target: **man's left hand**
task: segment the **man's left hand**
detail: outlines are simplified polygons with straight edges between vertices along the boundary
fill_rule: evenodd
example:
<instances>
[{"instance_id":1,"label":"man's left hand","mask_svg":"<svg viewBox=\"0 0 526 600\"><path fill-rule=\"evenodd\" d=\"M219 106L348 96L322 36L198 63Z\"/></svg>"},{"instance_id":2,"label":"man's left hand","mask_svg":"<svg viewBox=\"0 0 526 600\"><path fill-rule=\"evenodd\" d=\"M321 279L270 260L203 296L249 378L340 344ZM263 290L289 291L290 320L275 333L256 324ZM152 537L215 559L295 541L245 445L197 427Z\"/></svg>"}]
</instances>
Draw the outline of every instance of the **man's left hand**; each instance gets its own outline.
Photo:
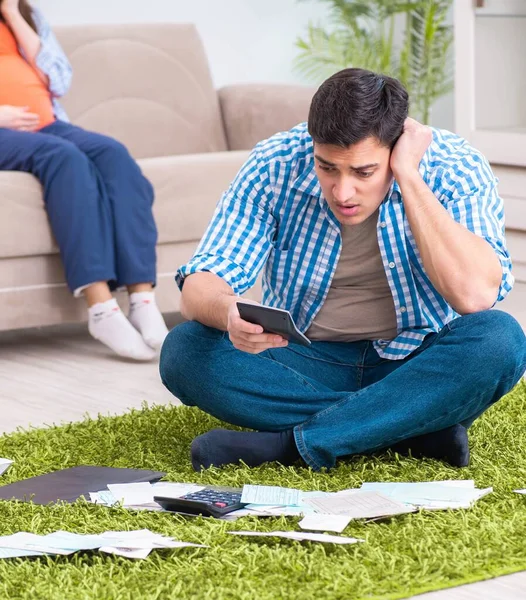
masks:
<instances>
[{"instance_id":1,"label":"man's left hand","mask_svg":"<svg viewBox=\"0 0 526 600\"><path fill-rule=\"evenodd\" d=\"M395 145L391 154L390 163L391 169L395 178L398 182L405 174L418 172L419 164L423 157L432 140L432 132L430 128L409 117L405 120L403 132Z\"/></svg>"}]
</instances>

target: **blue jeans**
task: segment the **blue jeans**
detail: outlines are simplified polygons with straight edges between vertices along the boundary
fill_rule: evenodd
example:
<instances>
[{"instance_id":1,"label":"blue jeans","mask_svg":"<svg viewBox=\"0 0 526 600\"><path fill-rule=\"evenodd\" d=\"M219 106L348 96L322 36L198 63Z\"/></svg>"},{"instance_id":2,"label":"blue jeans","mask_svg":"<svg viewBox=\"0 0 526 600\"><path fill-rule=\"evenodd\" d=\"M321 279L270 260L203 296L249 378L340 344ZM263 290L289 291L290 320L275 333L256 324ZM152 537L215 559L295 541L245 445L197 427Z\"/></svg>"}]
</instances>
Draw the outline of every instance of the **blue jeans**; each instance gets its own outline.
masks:
<instances>
[{"instance_id":1,"label":"blue jeans","mask_svg":"<svg viewBox=\"0 0 526 600\"><path fill-rule=\"evenodd\" d=\"M472 422L516 384L526 369L526 338L520 325L508 314L497 309L461 316L448 324L438 333L429 334L419 349L403 360L388 360L380 358L370 341L348 343L332 342L315 342L308 348L292 344L253 355L235 349L226 333L195 322L183 323L172 330L163 345L160 366L161 377L165 386L185 404L195 406L228 423L263 431L279 431L293 429L297 447L304 461L315 469L333 466L339 457L375 451L419 435L438 431L459 423L469 427Z\"/></svg>"},{"instance_id":2,"label":"blue jeans","mask_svg":"<svg viewBox=\"0 0 526 600\"><path fill-rule=\"evenodd\" d=\"M30 133L0 128L0 170L32 173L43 185L45 206L53 233L58 243L68 285L71 291L96 281L107 281L112 288L138 283L155 282L157 232L152 213L153 188L124 146L112 138L86 130L62 121L56 121L36 132Z\"/></svg>"}]
</instances>

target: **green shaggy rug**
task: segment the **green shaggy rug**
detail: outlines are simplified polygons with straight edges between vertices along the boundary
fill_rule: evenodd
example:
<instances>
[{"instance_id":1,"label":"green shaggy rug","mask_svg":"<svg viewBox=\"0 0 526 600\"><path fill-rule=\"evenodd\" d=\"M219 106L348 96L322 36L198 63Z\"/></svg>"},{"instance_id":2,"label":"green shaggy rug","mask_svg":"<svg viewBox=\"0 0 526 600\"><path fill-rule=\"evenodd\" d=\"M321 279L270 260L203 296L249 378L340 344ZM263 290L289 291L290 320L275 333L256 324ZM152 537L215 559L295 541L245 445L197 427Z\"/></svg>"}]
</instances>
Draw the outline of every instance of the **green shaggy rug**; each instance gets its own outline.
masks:
<instances>
[{"instance_id":1,"label":"green shaggy rug","mask_svg":"<svg viewBox=\"0 0 526 600\"><path fill-rule=\"evenodd\" d=\"M24 530L44 535L59 528L81 533L146 528L184 540L210 545L208 549L192 548L153 552L147 560L137 561L96 553L81 553L66 557L0 560L0 598L61 600L92 599L102 600L215 599L394 599L526 569L526 497L512 493L513 488L526 488L526 385L524 381L474 425L471 431L472 461L470 468L455 470L433 460L419 461L392 454L357 458L329 472L315 473L308 470L269 465L256 469L233 467L196 474L191 469L188 450L192 438L219 424L194 408L153 406L115 418L106 417L49 429L38 429L0 437L0 456L16 460L14 466L0 479L1 484L62 468L85 464L165 470L169 480L234 485L254 483L331 491L358 486L365 481L407 481L474 478L478 487L494 486L494 491L469 510L415 513L376 523L351 523L344 534L367 539L365 544L338 546L270 538L246 538L227 535L228 530L298 530L298 518L246 518L231 522L105 508L79 501L75 504L45 507L22 503L0 502L0 535Z\"/></svg>"}]
</instances>

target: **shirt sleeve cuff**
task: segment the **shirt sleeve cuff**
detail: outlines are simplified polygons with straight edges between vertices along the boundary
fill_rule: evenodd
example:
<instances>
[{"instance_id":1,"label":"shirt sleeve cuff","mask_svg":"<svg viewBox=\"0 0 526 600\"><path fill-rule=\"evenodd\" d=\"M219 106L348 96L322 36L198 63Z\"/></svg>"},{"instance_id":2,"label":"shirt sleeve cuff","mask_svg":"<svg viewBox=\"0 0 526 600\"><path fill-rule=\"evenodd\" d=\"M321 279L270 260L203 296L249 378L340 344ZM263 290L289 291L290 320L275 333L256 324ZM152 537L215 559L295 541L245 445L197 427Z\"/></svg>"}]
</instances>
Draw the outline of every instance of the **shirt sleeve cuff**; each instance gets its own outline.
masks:
<instances>
[{"instance_id":1,"label":"shirt sleeve cuff","mask_svg":"<svg viewBox=\"0 0 526 600\"><path fill-rule=\"evenodd\" d=\"M198 272L210 272L222 278L232 289L236 295L240 295L247 291L250 287L248 279L240 266L226 258L214 255L207 254L195 256L187 263L178 269L175 276L175 280L181 292L183 287L185 278L189 275Z\"/></svg>"},{"instance_id":2,"label":"shirt sleeve cuff","mask_svg":"<svg viewBox=\"0 0 526 600\"><path fill-rule=\"evenodd\" d=\"M502 270L502 277L497 296L492 308L499 302L505 299L513 287L515 279L511 271L512 267L511 260L508 254L502 250L499 244L490 238L484 238L492 247L496 254L500 262Z\"/></svg>"}]
</instances>

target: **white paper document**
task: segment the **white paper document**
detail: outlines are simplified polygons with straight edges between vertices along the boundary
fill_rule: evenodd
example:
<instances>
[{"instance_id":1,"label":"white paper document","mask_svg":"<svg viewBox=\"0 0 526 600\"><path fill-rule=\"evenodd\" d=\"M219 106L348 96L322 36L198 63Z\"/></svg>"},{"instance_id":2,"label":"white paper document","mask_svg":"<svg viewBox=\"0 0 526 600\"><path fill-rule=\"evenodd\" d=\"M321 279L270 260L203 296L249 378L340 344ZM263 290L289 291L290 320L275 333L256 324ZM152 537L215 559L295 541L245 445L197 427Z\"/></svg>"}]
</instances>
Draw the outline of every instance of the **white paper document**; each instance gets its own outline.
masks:
<instances>
[{"instance_id":1,"label":"white paper document","mask_svg":"<svg viewBox=\"0 0 526 600\"><path fill-rule=\"evenodd\" d=\"M0 475L1 475L7 471L11 465L12 465L13 461L5 458L0 458Z\"/></svg>"},{"instance_id":2,"label":"white paper document","mask_svg":"<svg viewBox=\"0 0 526 600\"><path fill-rule=\"evenodd\" d=\"M149 482L144 482L140 483L116 484L109 484L108 489L118 502L122 502L123 506L132 506L144 504L153 503L153 488Z\"/></svg>"},{"instance_id":3,"label":"white paper document","mask_svg":"<svg viewBox=\"0 0 526 600\"><path fill-rule=\"evenodd\" d=\"M205 489L205 486L195 484L171 482L157 482L152 485L154 495L163 496L170 498L178 498L190 493L195 493Z\"/></svg>"},{"instance_id":4,"label":"white paper document","mask_svg":"<svg viewBox=\"0 0 526 600\"><path fill-rule=\"evenodd\" d=\"M151 552L151 549L120 548L110 546L100 547L100 551L108 554L112 554L132 559L146 559Z\"/></svg>"},{"instance_id":5,"label":"white paper document","mask_svg":"<svg viewBox=\"0 0 526 600\"><path fill-rule=\"evenodd\" d=\"M517 493L526 495L526 489L521 489L523 490L513 490Z\"/></svg>"},{"instance_id":6,"label":"white paper document","mask_svg":"<svg viewBox=\"0 0 526 600\"><path fill-rule=\"evenodd\" d=\"M363 483L362 490L379 492L393 500L427 509L468 508L475 502L492 491L492 488L476 489L473 480L448 480L444 481L424 482L394 482L390 483L380 482Z\"/></svg>"},{"instance_id":7,"label":"white paper document","mask_svg":"<svg viewBox=\"0 0 526 600\"><path fill-rule=\"evenodd\" d=\"M198 547L208 547L203 545L175 540L169 537L154 533L146 529L145 530L129 531L108 531L100 534L104 541L104 546L110 546L120 548L148 549L163 548Z\"/></svg>"},{"instance_id":8,"label":"white paper document","mask_svg":"<svg viewBox=\"0 0 526 600\"><path fill-rule=\"evenodd\" d=\"M97 492L89 492L90 500L92 503L99 504L110 507L117 503L117 500L109 490L102 490Z\"/></svg>"},{"instance_id":9,"label":"white paper document","mask_svg":"<svg viewBox=\"0 0 526 600\"><path fill-rule=\"evenodd\" d=\"M351 520L350 516L343 515L323 514L313 514L305 516L299 523L299 526L303 529L307 530L322 531L332 531L340 533L345 529Z\"/></svg>"},{"instance_id":10,"label":"white paper document","mask_svg":"<svg viewBox=\"0 0 526 600\"><path fill-rule=\"evenodd\" d=\"M60 548L45 539L45 536L40 536L35 534L24 532L19 532L12 535L0 537L0 548L16 549L30 551L34 551L47 554L56 554L65 555L72 554L74 550Z\"/></svg>"},{"instance_id":11,"label":"white paper document","mask_svg":"<svg viewBox=\"0 0 526 600\"><path fill-rule=\"evenodd\" d=\"M63 531L58 531L41 537L45 542L51 546L65 550L77 551L84 550L93 550L99 548L107 543L103 536L99 535L79 534Z\"/></svg>"},{"instance_id":12,"label":"white paper document","mask_svg":"<svg viewBox=\"0 0 526 600\"><path fill-rule=\"evenodd\" d=\"M354 492L347 494L335 494L314 498L309 498L305 502L313 506L317 513L342 515L346 515L352 519L364 519L392 516L405 513L414 512L416 509L386 497L379 493L364 491L362 492Z\"/></svg>"},{"instance_id":13,"label":"white paper document","mask_svg":"<svg viewBox=\"0 0 526 600\"><path fill-rule=\"evenodd\" d=\"M47 535L41 536L25 532L21 532L8 536L0 537L0 551L10 548L16 548L24 550L30 553L70 554L76 551L97 549L106 543L103 537L98 535L85 535L72 533L64 531L58 531Z\"/></svg>"},{"instance_id":14,"label":"white paper document","mask_svg":"<svg viewBox=\"0 0 526 600\"><path fill-rule=\"evenodd\" d=\"M147 483L117 484L112 484L108 485L108 489L89 493L91 503L99 504L110 507L120 502L126 508L137 510L159 511L163 511L162 507L153 500L155 495L171 498L177 498L189 493L201 491L205 487L197 484L172 482L158 482L153 484Z\"/></svg>"},{"instance_id":15,"label":"white paper document","mask_svg":"<svg viewBox=\"0 0 526 600\"><path fill-rule=\"evenodd\" d=\"M300 504L302 492L297 489L285 488L277 486L251 485L244 485L242 493L241 502L245 503L276 506L296 506Z\"/></svg>"},{"instance_id":16,"label":"white paper document","mask_svg":"<svg viewBox=\"0 0 526 600\"><path fill-rule=\"evenodd\" d=\"M184 542L146 530L139 530L135 531L107 531L101 534L79 534L63 531L59 531L43 536L25 532L19 532L9 536L0 537L0 558L9 558L19 556L35 556L47 554L54 554L68 555L80 550L96 550L135 559L146 558L152 550L188 547L196 547L203 548L208 546L188 542Z\"/></svg>"},{"instance_id":17,"label":"white paper document","mask_svg":"<svg viewBox=\"0 0 526 600\"><path fill-rule=\"evenodd\" d=\"M19 557L34 556L45 556L45 553L34 551L24 550L20 549L2 548L0 546L0 559L13 558Z\"/></svg>"},{"instance_id":18,"label":"white paper document","mask_svg":"<svg viewBox=\"0 0 526 600\"><path fill-rule=\"evenodd\" d=\"M303 532L286 532L282 531L266 532L242 531L232 531L228 534L243 536L268 537L278 537L300 541L313 541L338 544L354 544L360 542L364 542L364 540L360 539L342 536L336 536L324 534Z\"/></svg>"}]
</instances>

